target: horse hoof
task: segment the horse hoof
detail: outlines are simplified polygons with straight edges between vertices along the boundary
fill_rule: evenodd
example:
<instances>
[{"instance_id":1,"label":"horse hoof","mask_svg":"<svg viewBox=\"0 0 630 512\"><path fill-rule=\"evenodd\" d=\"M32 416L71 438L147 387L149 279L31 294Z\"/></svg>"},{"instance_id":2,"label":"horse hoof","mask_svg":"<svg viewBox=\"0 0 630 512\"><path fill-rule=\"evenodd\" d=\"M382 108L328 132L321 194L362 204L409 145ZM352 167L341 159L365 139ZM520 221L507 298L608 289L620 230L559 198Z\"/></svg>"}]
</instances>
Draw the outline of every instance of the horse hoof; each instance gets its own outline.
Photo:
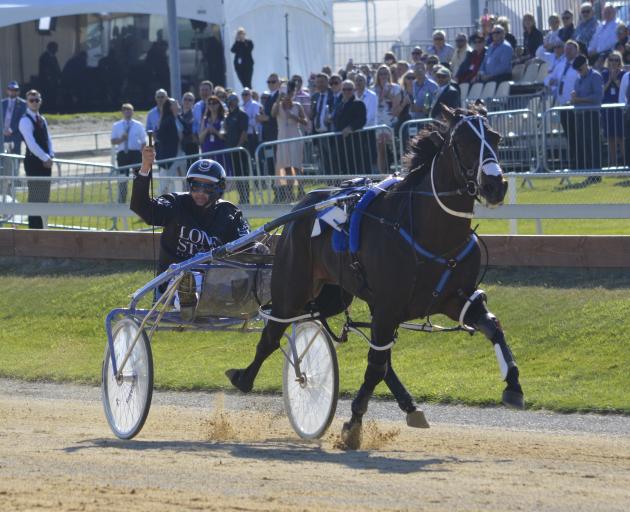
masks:
<instances>
[{"instance_id":1,"label":"horse hoof","mask_svg":"<svg viewBox=\"0 0 630 512\"><path fill-rule=\"evenodd\" d=\"M243 370L237 369L230 369L225 372L226 376L230 381L234 387L245 393L252 391L253 383L244 383L242 378L243 374Z\"/></svg>"},{"instance_id":2,"label":"horse hoof","mask_svg":"<svg viewBox=\"0 0 630 512\"><path fill-rule=\"evenodd\" d=\"M430 426L424 415L423 411L419 410L416 410L406 414L406 418L407 426L415 428L429 428Z\"/></svg>"},{"instance_id":3,"label":"horse hoof","mask_svg":"<svg viewBox=\"0 0 630 512\"><path fill-rule=\"evenodd\" d=\"M362 440L362 423L356 423L346 422L343 426L341 435L341 439L346 449L352 450L356 450L360 448Z\"/></svg>"},{"instance_id":4,"label":"horse hoof","mask_svg":"<svg viewBox=\"0 0 630 512\"><path fill-rule=\"evenodd\" d=\"M508 389L504 389L502 396L502 402L505 406L521 410L525 408L524 397L523 393L522 393Z\"/></svg>"}]
</instances>

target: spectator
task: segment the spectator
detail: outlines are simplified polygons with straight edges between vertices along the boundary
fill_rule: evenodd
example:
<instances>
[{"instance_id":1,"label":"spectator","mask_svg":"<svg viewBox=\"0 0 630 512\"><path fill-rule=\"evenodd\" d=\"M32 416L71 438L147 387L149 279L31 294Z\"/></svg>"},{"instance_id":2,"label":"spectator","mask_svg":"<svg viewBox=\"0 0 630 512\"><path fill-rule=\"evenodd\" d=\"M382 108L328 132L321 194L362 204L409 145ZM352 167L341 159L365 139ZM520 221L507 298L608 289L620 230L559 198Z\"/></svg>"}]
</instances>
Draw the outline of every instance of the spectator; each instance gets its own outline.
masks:
<instances>
[{"instance_id":1,"label":"spectator","mask_svg":"<svg viewBox=\"0 0 630 512\"><path fill-rule=\"evenodd\" d=\"M311 102L309 91L303 88L303 80L301 76L296 74L291 77L291 81L296 82L296 90L295 94L294 101L302 105L306 118L310 120ZM308 124L302 128L304 134L310 133L310 124Z\"/></svg>"},{"instance_id":2,"label":"spectator","mask_svg":"<svg viewBox=\"0 0 630 512\"><path fill-rule=\"evenodd\" d=\"M479 21L479 25L481 28L481 34L484 39L485 45L489 45L493 42L491 33L493 28L496 24L497 20L497 16L490 14L484 14Z\"/></svg>"},{"instance_id":3,"label":"spectator","mask_svg":"<svg viewBox=\"0 0 630 512\"><path fill-rule=\"evenodd\" d=\"M614 49L618 52L623 53L629 40L629 32L628 28L624 23L620 22L617 27L616 33L617 37L617 41L616 41Z\"/></svg>"},{"instance_id":4,"label":"spectator","mask_svg":"<svg viewBox=\"0 0 630 512\"><path fill-rule=\"evenodd\" d=\"M604 136L607 137L608 145L608 162L609 166L620 166L625 160L625 153L623 137L623 111L618 108L602 109L602 116ZM617 103L619 100L621 81L626 73L621 69L622 57L619 52L615 51L609 54L606 63L606 68L602 72L602 80L604 84L604 89L602 103L605 104Z\"/></svg>"},{"instance_id":5,"label":"spectator","mask_svg":"<svg viewBox=\"0 0 630 512\"><path fill-rule=\"evenodd\" d=\"M603 96L603 82L600 74L589 66L587 59L582 55L578 55L572 65L579 75L571 95L570 103L575 107L572 131L575 137L569 137L569 153L577 156L577 169L585 169L592 170L601 168L600 152L601 148L600 141L600 117L599 108L595 109L592 107L600 107ZM581 184L583 186L601 181L601 176L590 176Z\"/></svg>"},{"instance_id":6,"label":"spectator","mask_svg":"<svg viewBox=\"0 0 630 512\"><path fill-rule=\"evenodd\" d=\"M463 33L461 33L456 36L455 42L456 44L456 48L452 56L450 68L453 74L457 73L461 65L467 57L470 54L472 50L468 44L468 40L466 35Z\"/></svg>"},{"instance_id":7,"label":"spectator","mask_svg":"<svg viewBox=\"0 0 630 512\"><path fill-rule=\"evenodd\" d=\"M424 63L418 63L414 68L414 75L415 79L412 85L412 90L413 100L410 109L412 113L412 117L416 119L427 118L430 116L430 107L433 101L434 96L438 90L438 86L436 82L426 76L426 67Z\"/></svg>"},{"instance_id":8,"label":"spectator","mask_svg":"<svg viewBox=\"0 0 630 512\"><path fill-rule=\"evenodd\" d=\"M208 80L203 80L199 86L199 94L200 100L195 103L193 107L193 132L198 137L202 120L205 116L209 97L213 94L214 86L212 82Z\"/></svg>"},{"instance_id":9,"label":"spectator","mask_svg":"<svg viewBox=\"0 0 630 512\"><path fill-rule=\"evenodd\" d=\"M367 81L365 76L361 73L357 73L354 80L355 86L355 98L364 103L366 110L366 117L365 128L376 125L376 116L378 100L376 94L367 87ZM377 154L376 132L372 130L362 132L363 156L364 163L369 163L369 170L372 170L374 162L376 162Z\"/></svg>"},{"instance_id":10,"label":"spectator","mask_svg":"<svg viewBox=\"0 0 630 512\"><path fill-rule=\"evenodd\" d=\"M433 80L434 82L435 78L433 75L433 68L437 66L439 63L439 58L435 55L429 55L426 60L426 76L432 80Z\"/></svg>"},{"instance_id":11,"label":"spectator","mask_svg":"<svg viewBox=\"0 0 630 512\"><path fill-rule=\"evenodd\" d=\"M214 89L214 95L219 98L219 99L222 103L224 110L227 108L227 100L228 94L225 88L221 86L216 86Z\"/></svg>"},{"instance_id":12,"label":"spectator","mask_svg":"<svg viewBox=\"0 0 630 512\"><path fill-rule=\"evenodd\" d=\"M377 69L376 82L374 89L378 99L377 107L376 124L379 125L383 124L392 127L396 120L394 112L396 111L400 102L400 88L397 84L392 82L391 72L386 65L382 65ZM387 172L389 168L387 161L387 143L392 141L388 131L382 131L377 134L377 153L378 169L383 172Z\"/></svg>"},{"instance_id":13,"label":"spectator","mask_svg":"<svg viewBox=\"0 0 630 512\"><path fill-rule=\"evenodd\" d=\"M361 73L365 76L367 83L367 87L371 87L373 83L373 77L372 70L368 65L364 64L365 65L361 65L359 69Z\"/></svg>"},{"instance_id":14,"label":"spectator","mask_svg":"<svg viewBox=\"0 0 630 512\"><path fill-rule=\"evenodd\" d=\"M480 34L474 34L471 38L473 45L472 52L468 54L464 61L460 66L458 70L455 70L455 78L458 83L471 82L475 81L486 52L485 43L485 39Z\"/></svg>"},{"instance_id":15,"label":"spectator","mask_svg":"<svg viewBox=\"0 0 630 512\"><path fill-rule=\"evenodd\" d=\"M68 111L85 111L87 106L86 94L88 89L85 85L85 81L88 74L87 55L86 51L80 51L68 60L63 68L61 76L61 86L64 96L64 108Z\"/></svg>"},{"instance_id":16,"label":"spectator","mask_svg":"<svg viewBox=\"0 0 630 512\"><path fill-rule=\"evenodd\" d=\"M252 41L246 37L246 33L244 28L240 27L236 32L235 41L231 48L231 52L235 54L234 59L234 67L239 80L244 87L251 88L251 79L252 79L254 63L252 55L254 45Z\"/></svg>"},{"instance_id":17,"label":"spectator","mask_svg":"<svg viewBox=\"0 0 630 512\"><path fill-rule=\"evenodd\" d=\"M520 61L526 61L535 57L538 49L543 43L543 36L541 31L537 28L534 16L530 13L524 14L522 19L523 25L523 44Z\"/></svg>"},{"instance_id":18,"label":"spectator","mask_svg":"<svg viewBox=\"0 0 630 512\"><path fill-rule=\"evenodd\" d=\"M254 100L252 92L249 88L244 88L241 94L242 98L242 108L248 117L247 148L251 156L255 158L256 151L259 141L259 125L256 117L260 114L262 107L258 101Z\"/></svg>"},{"instance_id":19,"label":"spectator","mask_svg":"<svg viewBox=\"0 0 630 512\"><path fill-rule=\"evenodd\" d=\"M459 91L455 87L451 85L451 73L448 68L441 66L436 69L435 74L437 80L438 88L434 94L434 98L432 102L430 116L434 119L442 119L442 105L452 108L459 108L461 104Z\"/></svg>"},{"instance_id":20,"label":"spectator","mask_svg":"<svg viewBox=\"0 0 630 512\"><path fill-rule=\"evenodd\" d=\"M401 60L396 63L396 76L400 78L410 69L409 64L407 61Z\"/></svg>"},{"instance_id":21,"label":"spectator","mask_svg":"<svg viewBox=\"0 0 630 512\"><path fill-rule=\"evenodd\" d=\"M278 127L277 120L271 114L272 109L279 96L280 81L277 73L273 73L268 76L267 83L269 90L269 95L262 103L263 108L257 119L262 124L262 142L276 141L278 137ZM274 170L274 158L270 156L262 161L263 168L258 171L264 174L271 174Z\"/></svg>"},{"instance_id":22,"label":"spectator","mask_svg":"<svg viewBox=\"0 0 630 512\"><path fill-rule=\"evenodd\" d=\"M191 155L194 157L187 160L186 168L190 167L198 158L199 150L197 135L194 131L194 127L195 123L194 119L193 108L195 100L194 95L190 92L186 92L182 98L182 112L177 116L182 127L181 149L185 155Z\"/></svg>"},{"instance_id":23,"label":"spectator","mask_svg":"<svg viewBox=\"0 0 630 512\"><path fill-rule=\"evenodd\" d=\"M146 121L146 131L149 132L150 131L157 132L159 126L161 114L162 107L168 98L168 94L166 90L162 89L158 89L155 93L155 98L156 106L151 109L147 114ZM157 141L157 133L156 135L156 143Z\"/></svg>"},{"instance_id":24,"label":"spectator","mask_svg":"<svg viewBox=\"0 0 630 512\"><path fill-rule=\"evenodd\" d=\"M141 163L142 159L142 151L145 145L146 139L146 133L143 124L133 118L134 112L133 104L128 103L123 103L121 109L123 119L116 122L112 125L111 140L112 145L116 145L116 160L118 168ZM126 203L128 183L126 179L118 182L118 203ZM129 176L129 169L118 169L118 174L126 178Z\"/></svg>"},{"instance_id":25,"label":"spectator","mask_svg":"<svg viewBox=\"0 0 630 512\"><path fill-rule=\"evenodd\" d=\"M505 32L505 39L511 46L515 51L517 47L517 41L515 36L511 32L510 22L508 17L504 16L497 17L496 23L504 28Z\"/></svg>"},{"instance_id":26,"label":"spectator","mask_svg":"<svg viewBox=\"0 0 630 512\"><path fill-rule=\"evenodd\" d=\"M294 100L297 84L294 80L287 85L283 85L278 98L272 109L272 116L278 120L278 140L297 138L302 137L302 128L307 122L302 106ZM276 176L295 176L302 173L304 143L300 141L278 144L276 156ZM294 201L294 180L281 179L277 182L275 202ZM303 195L303 187L300 187L301 195Z\"/></svg>"},{"instance_id":27,"label":"spectator","mask_svg":"<svg viewBox=\"0 0 630 512\"><path fill-rule=\"evenodd\" d=\"M222 101L216 96L212 95L208 99L204 118L202 120L199 135L200 144L202 153L220 151L225 148L224 136L225 130L224 131L225 112Z\"/></svg>"},{"instance_id":28,"label":"spectator","mask_svg":"<svg viewBox=\"0 0 630 512\"><path fill-rule=\"evenodd\" d=\"M603 22L598 27L588 46L588 53L590 62L595 62L597 59L605 57L609 52L613 50L617 41L617 28L620 22L616 17L616 9L612 3L606 3L603 12Z\"/></svg>"},{"instance_id":29,"label":"spectator","mask_svg":"<svg viewBox=\"0 0 630 512\"><path fill-rule=\"evenodd\" d=\"M405 152L409 135L407 131L401 134L400 131L401 126L408 120L412 119L412 114L411 109L413 105L414 91L415 72L411 70L406 73L402 77L399 84L401 87L401 100L398 109L398 113L396 122L394 126L394 132L396 136L401 136L405 143Z\"/></svg>"},{"instance_id":30,"label":"spectator","mask_svg":"<svg viewBox=\"0 0 630 512\"><path fill-rule=\"evenodd\" d=\"M246 147L248 139L248 132L249 118L247 114L239 108L239 97L235 94L230 94L227 99L228 110L228 114L225 120L225 144L227 148L231 148ZM231 153L230 158L234 172L234 176L249 177L250 175L248 163L248 158L242 150L237 152ZM249 204L249 181L238 181L235 183L239 194L239 204Z\"/></svg>"},{"instance_id":31,"label":"spectator","mask_svg":"<svg viewBox=\"0 0 630 512\"><path fill-rule=\"evenodd\" d=\"M345 80L342 84L342 100L335 111L333 120L336 132L341 132L339 143L341 150L339 155L341 171L350 174L360 174L365 172L370 167L369 163L364 161L366 154L362 147L362 139L361 134L356 132L364 127L366 122L366 109L364 103L357 100L354 94L355 89L353 81Z\"/></svg>"},{"instance_id":32,"label":"spectator","mask_svg":"<svg viewBox=\"0 0 630 512\"><path fill-rule=\"evenodd\" d=\"M570 40L565 43L563 58L555 65L553 70L545 79L545 84L551 88L554 99L554 105L559 106L568 105L570 101L572 92L576 81L578 77L578 73L572 66L574 59L579 55L579 47L576 41ZM561 120L566 133L566 121L563 121L561 116Z\"/></svg>"},{"instance_id":33,"label":"spectator","mask_svg":"<svg viewBox=\"0 0 630 512\"><path fill-rule=\"evenodd\" d=\"M19 128L20 120L25 113L27 108L26 101L19 97L20 87L16 81L10 81L7 86L7 98L2 100L2 117L0 121L2 125L5 147L0 147L0 153L6 151L11 154L20 155L22 138ZM12 197L13 193L12 187L15 183L11 180L5 180L1 178L6 177L19 175L19 169L20 159L10 160L6 159L0 177L0 201L6 201L6 196Z\"/></svg>"},{"instance_id":34,"label":"spectator","mask_svg":"<svg viewBox=\"0 0 630 512\"><path fill-rule=\"evenodd\" d=\"M545 52L552 53L559 42L563 42L561 39L559 34L560 30L560 17L556 13L552 13L548 18L549 30L543 37L543 47Z\"/></svg>"},{"instance_id":35,"label":"spectator","mask_svg":"<svg viewBox=\"0 0 630 512\"><path fill-rule=\"evenodd\" d=\"M553 72L555 68L562 60L564 56L564 43L558 39L554 44L551 52L545 52L541 55L539 57L547 63L548 67L548 72L547 76L550 76Z\"/></svg>"},{"instance_id":36,"label":"spectator","mask_svg":"<svg viewBox=\"0 0 630 512\"><path fill-rule=\"evenodd\" d=\"M324 133L329 131L331 127L331 120L334 104L334 96L329 86L329 78L325 73L321 73L316 76L316 91L311 98L311 102L312 108L311 113L312 129L313 133Z\"/></svg>"},{"instance_id":37,"label":"spectator","mask_svg":"<svg viewBox=\"0 0 630 512\"><path fill-rule=\"evenodd\" d=\"M415 46L411 52L411 56L412 66L421 61L423 55L423 51L419 46Z\"/></svg>"},{"instance_id":38,"label":"spectator","mask_svg":"<svg viewBox=\"0 0 630 512\"><path fill-rule=\"evenodd\" d=\"M20 87L17 81L10 81L7 86L7 98L2 100L2 124L5 144L9 145L9 153L14 154L21 154L21 146L22 138L19 129L20 120L27 110L27 102L19 96ZM4 152L4 148L0 148L0 152Z\"/></svg>"},{"instance_id":39,"label":"spectator","mask_svg":"<svg viewBox=\"0 0 630 512\"><path fill-rule=\"evenodd\" d=\"M478 74L475 80L480 80L484 82L493 81L499 82L511 80L512 76L512 66L513 48L504 40L505 30L500 25L496 25L493 29L491 34L494 42L488 48L486 52Z\"/></svg>"},{"instance_id":40,"label":"spectator","mask_svg":"<svg viewBox=\"0 0 630 512\"><path fill-rule=\"evenodd\" d=\"M433 32L432 40L433 38L433 44L428 46L427 50L428 54L437 55L439 63L450 65L453 54L455 50L452 45L446 43L445 38L446 38L445 31L437 30Z\"/></svg>"},{"instance_id":41,"label":"spectator","mask_svg":"<svg viewBox=\"0 0 630 512\"><path fill-rule=\"evenodd\" d=\"M47 99L50 110L55 110L58 106L58 90L61 77L61 70L56 56L58 49L58 44L54 41L50 41L46 47L46 51L39 57L39 67L38 80L43 94Z\"/></svg>"},{"instance_id":42,"label":"spectator","mask_svg":"<svg viewBox=\"0 0 630 512\"><path fill-rule=\"evenodd\" d=\"M386 52L384 56L383 61L388 67L394 65L392 64L396 64L397 60L393 52Z\"/></svg>"},{"instance_id":43,"label":"spectator","mask_svg":"<svg viewBox=\"0 0 630 512\"><path fill-rule=\"evenodd\" d=\"M588 2L584 2L581 6L580 11L582 19L578 25L575 32L574 37L580 46L581 53L587 53L587 49L599 25L599 23L595 17L592 5Z\"/></svg>"},{"instance_id":44,"label":"spectator","mask_svg":"<svg viewBox=\"0 0 630 512\"><path fill-rule=\"evenodd\" d=\"M573 13L570 9L566 9L562 14L561 18L563 26L559 30L558 34L561 40L566 43L568 40L573 38L575 31L573 20Z\"/></svg>"},{"instance_id":45,"label":"spectator","mask_svg":"<svg viewBox=\"0 0 630 512\"><path fill-rule=\"evenodd\" d=\"M627 135L630 134L630 85L629 87L630 79L630 70L627 70L622 79L620 86L618 102L625 104L624 123L624 151L626 158L625 165L630 166L630 136Z\"/></svg>"},{"instance_id":46,"label":"spectator","mask_svg":"<svg viewBox=\"0 0 630 512\"><path fill-rule=\"evenodd\" d=\"M167 98L162 105L159 124L156 135L156 157L158 161L176 158L180 153L181 127L177 121L178 111L179 107L177 101L171 98ZM166 180L160 180L160 196L173 191L177 188L173 179L178 175L179 166L179 162L175 161L173 162L165 162L159 164L160 169L160 177L166 177Z\"/></svg>"},{"instance_id":47,"label":"spectator","mask_svg":"<svg viewBox=\"0 0 630 512\"><path fill-rule=\"evenodd\" d=\"M333 74L329 79L329 83L333 96L333 111L341 101L342 97L342 93L341 88L342 80L341 76L337 74Z\"/></svg>"},{"instance_id":48,"label":"spectator","mask_svg":"<svg viewBox=\"0 0 630 512\"><path fill-rule=\"evenodd\" d=\"M399 78L398 73L397 67L396 65L392 65L391 67L390 65L390 72L392 83L397 83ZM341 99L341 94L340 97Z\"/></svg>"},{"instance_id":49,"label":"spectator","mask_svg":"<svg viewBox=\"0 0 630 512\"><path fill-rule=\"evenodd\" d=\"M38 91L33 89L26 92L27 109L19 123L19 130L26 145L26 150L24 162L25 174L29 177L51 176L54 153L52 143L45 118L39 114L42 102L42 97ZM27 180L28 195L27 199L28 203L42 202L47 203L50 197L50 181L42 180ZM28 216L28 223L30 229L43 229L44 222L41 216Z\"/></svg>"}]
</instances>

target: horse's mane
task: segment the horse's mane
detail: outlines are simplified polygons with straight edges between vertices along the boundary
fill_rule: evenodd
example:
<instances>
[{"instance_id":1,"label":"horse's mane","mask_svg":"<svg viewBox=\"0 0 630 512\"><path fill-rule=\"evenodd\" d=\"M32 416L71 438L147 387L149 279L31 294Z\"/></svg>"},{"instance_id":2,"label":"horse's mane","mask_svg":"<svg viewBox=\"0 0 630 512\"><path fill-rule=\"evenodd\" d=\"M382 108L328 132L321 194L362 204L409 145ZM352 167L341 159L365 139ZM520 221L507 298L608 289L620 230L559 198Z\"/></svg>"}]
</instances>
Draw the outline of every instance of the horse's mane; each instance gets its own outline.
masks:
<instances>
[{"instance_id":1,"label":"horse's mane","mask_svg":"<svg viewBox=\"0 0 630 512\"><path fill-rule=\"evenodd\" d=\"M403 167L407 169L410 173L420 173L424 174L429 168L434 157L439 153L446 142L450 126L446 123L438 121L434 121L423 128L420 133L410 140L408 152L402 158ZM458 108L450 112L456 117L460 116L479 115L487 116L487 112L482 105L470 105L467 109Z\"/></svg>"}]
</instances>

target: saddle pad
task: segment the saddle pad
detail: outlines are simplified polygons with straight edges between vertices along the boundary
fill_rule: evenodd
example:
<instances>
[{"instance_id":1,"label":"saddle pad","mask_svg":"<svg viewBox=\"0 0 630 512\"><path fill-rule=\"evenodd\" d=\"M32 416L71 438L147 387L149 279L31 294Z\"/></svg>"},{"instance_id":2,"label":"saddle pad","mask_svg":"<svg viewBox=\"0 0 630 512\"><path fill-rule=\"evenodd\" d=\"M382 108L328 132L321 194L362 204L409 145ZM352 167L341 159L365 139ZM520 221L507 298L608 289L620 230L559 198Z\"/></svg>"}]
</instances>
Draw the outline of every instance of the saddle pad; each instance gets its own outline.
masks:
<instances>
[{"instance_id":1,"label":"saddle pad","mask_svg":"<svg viewBox=\"0 0 630 512\"><path fill-rule=\"evenodd\" d=\"M349 248L351 253L358 253L360 246L360 231L363 213L374 200L383 192L387 191L394 184L402 181L402 178L397 176L390 176L367 190L354 209L351 215L349 225Z\"/></svg>"}]
</instances>

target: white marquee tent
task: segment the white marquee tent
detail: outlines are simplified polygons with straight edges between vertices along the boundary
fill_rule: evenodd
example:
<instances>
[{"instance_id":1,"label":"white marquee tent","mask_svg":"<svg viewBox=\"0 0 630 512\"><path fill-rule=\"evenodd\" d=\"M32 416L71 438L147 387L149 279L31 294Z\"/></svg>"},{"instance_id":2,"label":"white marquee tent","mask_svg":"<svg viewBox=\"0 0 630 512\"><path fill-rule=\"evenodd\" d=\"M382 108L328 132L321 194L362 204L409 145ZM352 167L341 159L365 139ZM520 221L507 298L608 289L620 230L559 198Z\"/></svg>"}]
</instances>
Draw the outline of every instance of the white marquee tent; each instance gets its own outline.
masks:
<instances>
[{"instance_id":1,"label":"white marquee tent","mask_svg":"<svg viewBox=\"0 0 630 512\"><path fill-rule=\"evenodd\" d=\"M254 68L253 87L260 89L264 88L266 76L273 70L284 76L287 72L304 74L319 69L325 64L332 63L333 43L332 0L176 0L177 17L217 24L223 27L228 86L240 87L233 71L233 56L230 51L236 29L243 26L254 43ZM16 24L44 17L55 17L95 13L132 13L153 14L167 16L167 0L115 0L101 1L79 0L13 0L0 4L0 27Z\"/></svg>"}]
</instances>

